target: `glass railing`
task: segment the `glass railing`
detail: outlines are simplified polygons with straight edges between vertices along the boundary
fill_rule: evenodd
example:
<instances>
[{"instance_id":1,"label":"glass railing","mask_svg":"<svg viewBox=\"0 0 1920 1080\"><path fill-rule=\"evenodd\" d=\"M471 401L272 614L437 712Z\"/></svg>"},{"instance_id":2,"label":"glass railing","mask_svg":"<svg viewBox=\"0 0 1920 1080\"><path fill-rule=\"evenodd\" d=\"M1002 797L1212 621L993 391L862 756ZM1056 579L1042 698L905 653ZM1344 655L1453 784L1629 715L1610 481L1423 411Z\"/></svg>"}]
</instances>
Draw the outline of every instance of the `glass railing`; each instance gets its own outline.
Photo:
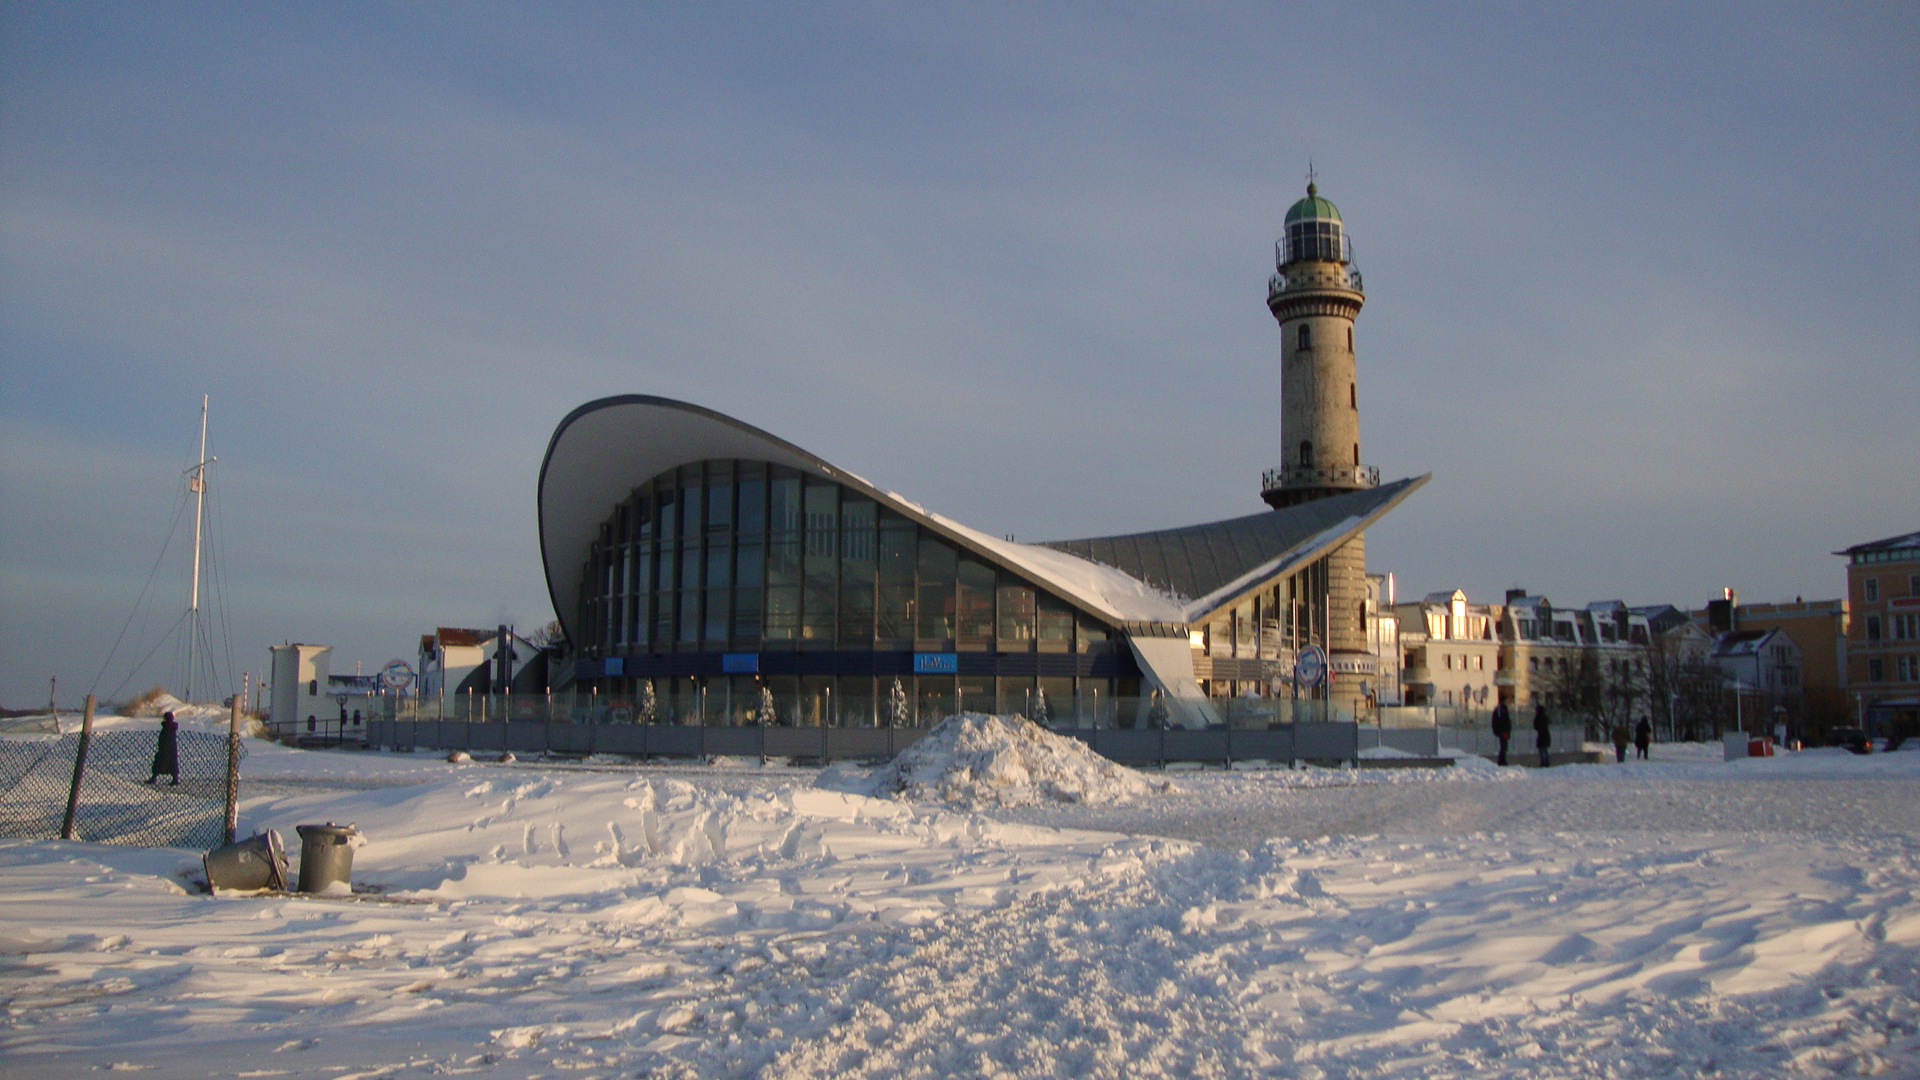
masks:
<instances>
[{"instance_id":1,"label":"glass railing","mask_svg":"<svg viewBox=\"0 0 1920 1080\"><path fill-rule=\"evenodd\" d=\"M730 702L714 693L684 701L655 700L650 706L629 700L610 700L601 695L565 692L548 695L468 695L455 702L396 697L367 699L359 722L331 720L321 725L336 738L355 739L366 723L376 721L735 727L926 728L958 712L1022 715L1053 729L1149 729L1193 727L1264 728L1298 722L1351 722L1357 717L1344 703L1290 698L1217 698L1176 700L1160 697L1091 695L1039 704L1026 697L1013 703L943 697L908 702L898 711L883 700L875 706L776 694L764 699ZM306 736L305 720L273 728L276 734ZM1363 708L1361 720L1372 723L1371 714Z\"/></svg>"}]
</instances>

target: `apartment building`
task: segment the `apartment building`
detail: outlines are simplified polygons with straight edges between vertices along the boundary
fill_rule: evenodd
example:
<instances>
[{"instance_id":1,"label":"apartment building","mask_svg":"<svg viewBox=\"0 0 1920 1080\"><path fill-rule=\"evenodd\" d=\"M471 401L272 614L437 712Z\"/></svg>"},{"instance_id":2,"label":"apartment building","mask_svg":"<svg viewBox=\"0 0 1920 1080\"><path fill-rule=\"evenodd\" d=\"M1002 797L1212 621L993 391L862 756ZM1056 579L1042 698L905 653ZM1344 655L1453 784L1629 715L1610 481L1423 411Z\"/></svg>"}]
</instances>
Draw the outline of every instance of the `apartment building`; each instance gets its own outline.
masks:
<instances>
[{"instance_id":1,"label":"apartment building","mask_svg":"<svg viewBox=\"0 0 1920 1080\"><path fill-rule=\"evenodd\" d=\"M1862 544L1835 553L1848 558L1848 601L1851 611L1846 640L1846 685L1858 724L1877 734L1903 721L1911 732L1920 724L1920 531Z\"/></svg>"}]
</instances>

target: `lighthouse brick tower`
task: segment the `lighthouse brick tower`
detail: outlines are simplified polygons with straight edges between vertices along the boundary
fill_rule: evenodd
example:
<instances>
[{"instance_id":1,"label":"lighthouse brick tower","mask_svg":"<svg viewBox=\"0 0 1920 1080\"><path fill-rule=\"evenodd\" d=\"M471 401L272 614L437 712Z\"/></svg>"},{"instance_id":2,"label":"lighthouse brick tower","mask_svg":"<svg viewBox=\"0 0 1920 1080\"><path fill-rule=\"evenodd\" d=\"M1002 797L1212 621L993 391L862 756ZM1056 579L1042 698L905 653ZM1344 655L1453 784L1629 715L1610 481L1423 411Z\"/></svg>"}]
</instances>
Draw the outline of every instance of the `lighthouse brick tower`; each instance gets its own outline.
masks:
<instances>
[{"instance_id":1,"label":"lighthouse brick tower","mask_svg":"<svg viewBox=\"0 0 1920 1080\"><path fill-rule=\"evenodd\" d=\"M1365 298L1339 211L1309 183L1306 195L1286 212L1283 237L1276 245L1277 274L1270 281L1268 305L1280 328L1282 347L1282 465L1264 475L1262 497L1271 507L1281 508L1379 485L1378 469L1362 464L1353 328ZM1358 535L1328 555L1328 652L1335 675L1332 700L1350 709L1361 700L1362 685L1373 681L1375 659L1368 651L1366 620L1367 589L1364 536Z\"/></svg>"}]
</instances>

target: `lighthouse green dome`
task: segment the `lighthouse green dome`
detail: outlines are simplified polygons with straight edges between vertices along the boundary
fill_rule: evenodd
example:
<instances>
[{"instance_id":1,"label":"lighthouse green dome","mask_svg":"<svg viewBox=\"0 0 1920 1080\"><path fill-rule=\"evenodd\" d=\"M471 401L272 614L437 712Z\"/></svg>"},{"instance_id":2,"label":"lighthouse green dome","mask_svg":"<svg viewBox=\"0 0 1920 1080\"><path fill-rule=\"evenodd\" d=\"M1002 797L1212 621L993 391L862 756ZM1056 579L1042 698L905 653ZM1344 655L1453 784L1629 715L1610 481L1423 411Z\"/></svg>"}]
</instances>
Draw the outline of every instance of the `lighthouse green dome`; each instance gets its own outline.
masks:
<instances>
[{"instance_id":1,"label":"lighthouse green dome","mask_svg":"<svg viewBox=\"0 0 1920 1080\"><path fill-rule=\"evenodd\" d=\"M1327 220L1337 222L1342 220L1336 207L1330 201L1318 196L1316 185L1309 183L1307 196L1294 204L1286 214L1285 221L1288 224L1306 220Z\"/></svg>"}]
</instances>

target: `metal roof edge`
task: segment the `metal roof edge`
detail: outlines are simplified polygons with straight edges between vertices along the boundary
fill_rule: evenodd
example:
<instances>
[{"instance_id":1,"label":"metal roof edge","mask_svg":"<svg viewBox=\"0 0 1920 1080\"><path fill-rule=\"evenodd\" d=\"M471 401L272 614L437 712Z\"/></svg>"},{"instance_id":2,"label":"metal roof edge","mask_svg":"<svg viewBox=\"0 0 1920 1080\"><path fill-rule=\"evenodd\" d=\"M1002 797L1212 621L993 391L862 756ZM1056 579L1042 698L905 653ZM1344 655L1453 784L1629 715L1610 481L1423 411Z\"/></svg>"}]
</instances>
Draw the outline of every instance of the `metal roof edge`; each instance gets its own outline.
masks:
<instances>
[{"instance_id":1,"label":"metal roof edge","mask_svg":"<svg viewBox=\"0 0 1920 1080\"><path fill-rule=\"evenodd\" d=\"M1431 480L1431 472L1393 483L1407 483L1403 489L1394 493L1369 512L1351 517L1336 525L1306 538L1267 562L1248 571L1226 585L1193 602L1182 614L1189 625L1234 602L1265 583L1280 571L1337 546L1368 527L1414 492Z\"/></svg>"}]
</instances>

